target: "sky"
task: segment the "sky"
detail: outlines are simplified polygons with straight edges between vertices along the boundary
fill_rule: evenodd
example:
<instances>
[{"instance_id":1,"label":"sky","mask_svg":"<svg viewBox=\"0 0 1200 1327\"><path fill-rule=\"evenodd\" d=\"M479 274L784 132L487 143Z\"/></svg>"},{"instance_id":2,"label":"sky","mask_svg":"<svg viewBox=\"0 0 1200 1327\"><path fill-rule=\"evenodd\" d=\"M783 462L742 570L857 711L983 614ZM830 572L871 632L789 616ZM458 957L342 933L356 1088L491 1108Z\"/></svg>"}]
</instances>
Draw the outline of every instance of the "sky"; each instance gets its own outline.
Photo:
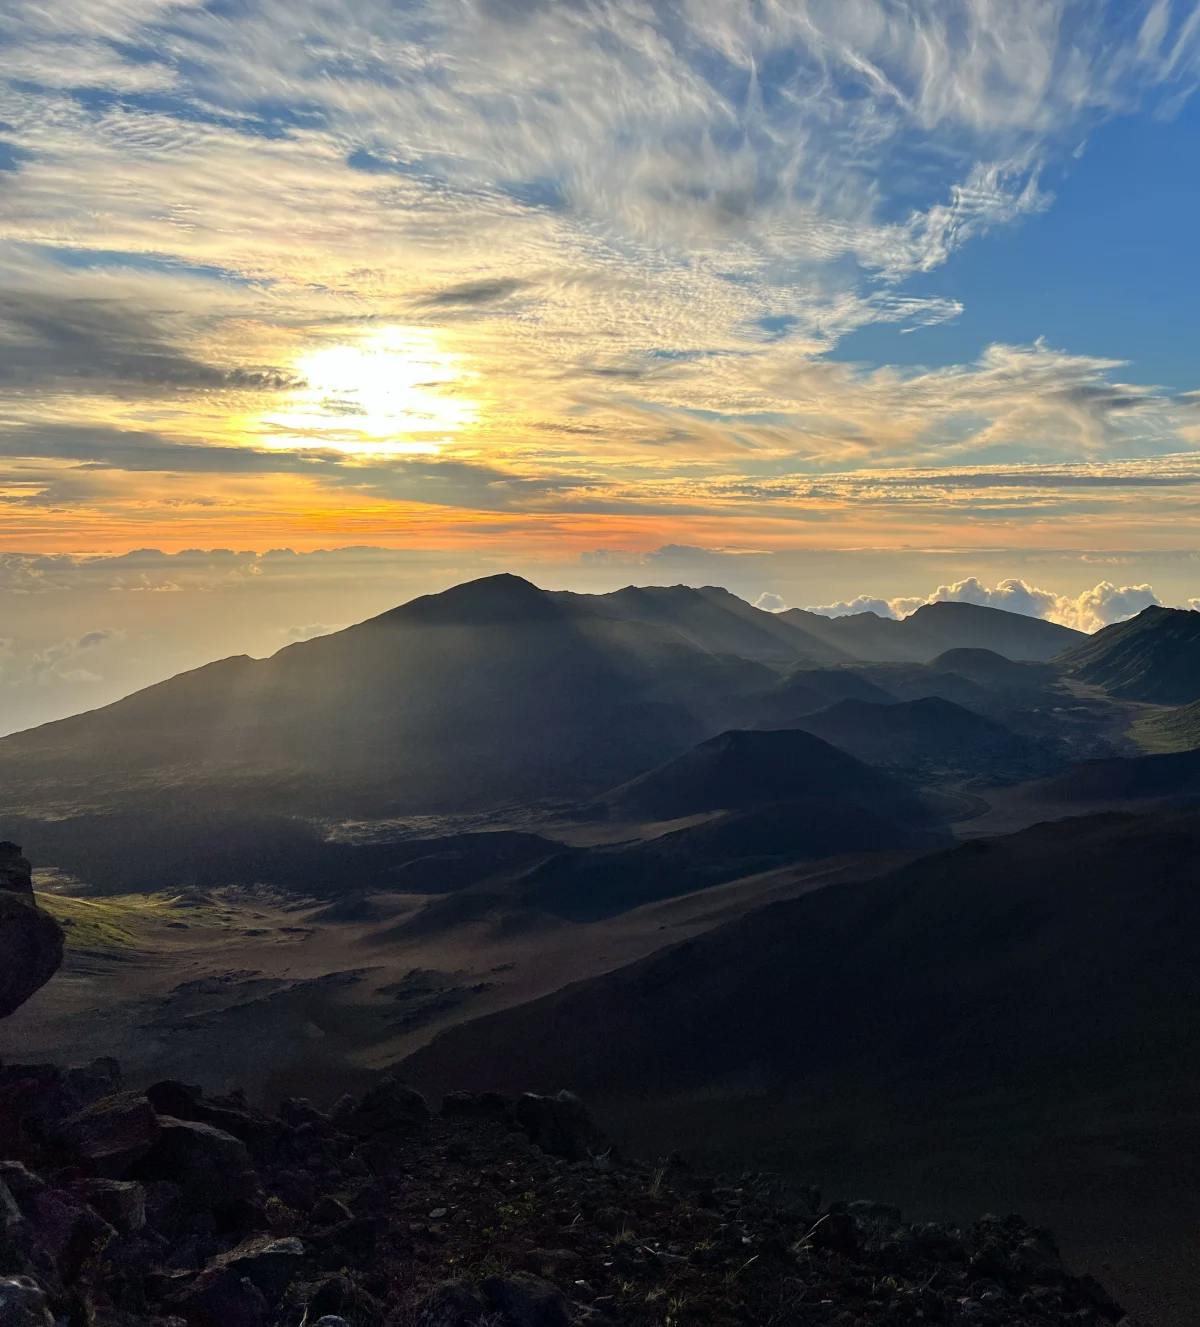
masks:
<instances>
[{"instance_id":1,"label":"sky","mask_svg":"<svg viewBox=\"0 0 1200 1327\"><path fill-rule=\"evenodd\" d=\"M1154 600L1186 605L1199 593L1200 259L1194 233L1200 194L1200 4L1184 0L407 0L0 0L0 731L82 708L224 652L258 652L476 574L511 568L547 585L592 590L651 580L717 581L765 605L905 612L931 597L970 597L1094 629Z\"/></svg>"}]
</instances>

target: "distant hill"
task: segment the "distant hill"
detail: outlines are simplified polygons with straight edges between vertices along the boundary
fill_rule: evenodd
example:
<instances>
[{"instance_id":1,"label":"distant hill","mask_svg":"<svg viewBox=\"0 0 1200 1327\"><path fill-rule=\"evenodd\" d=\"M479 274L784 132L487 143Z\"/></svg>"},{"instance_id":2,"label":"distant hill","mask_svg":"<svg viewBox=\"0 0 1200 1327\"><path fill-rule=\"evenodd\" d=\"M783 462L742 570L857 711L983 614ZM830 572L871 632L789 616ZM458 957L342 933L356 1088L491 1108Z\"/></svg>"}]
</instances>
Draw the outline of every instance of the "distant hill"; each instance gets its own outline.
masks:
<instances>
[{"instance_id":1,"label":"distant hill","mask_svg":"<svg viewBox=\"0 0 1200 1327\"><path fill-rule=\"evenodd\" d=\"M956 673L981 685L1006 691L1028 692L1040 689L1054 682L1059 676L1058 670L1053 664L1015 661L989 649L961 647L945 651L932 660L930 666L935 670Z\"/></svg>"},{"instance_id":2,"label":"distant hill","mask_svg":"<svg viewBox=\"0 0 1200 1327\"><path fill-rule=\"evenodd\" d=\"M788 621L857 658L877 662L928 662L948 650L964 648L989 650L1011 660L1047 661L1085 639L1084 634L1045 620L969 603L941 601L924 605L904 619L894 620L867 613L830 618L795 608L779 615Z\"/></svg>"},{"instance_id":3,"label":"distant hill","mask_svg":"<svg viewBox=\"0 0 1200 1327\"><path fill-rule=\"evenodd\" d=\"M1081 680L1104 688L1120 698L1166 705L1184 705L1200 699L1200 612L1150 606L1131 619L1105 628L1064 655L1060 662L1067 671Z\"/></svg>"},{"instance_id":4,"label":"distant hill","mask_svg":"<svg viewBox=\"0 0 1200 1327\"><path fill-rule=\"evenodd\" d=\"M750 698L741 712L739 726L751 728L783 728L793 726L795 720L846 699L887 703L894 700L895 696L857 669L849 667L833 667L822 669L801 668L792 672L767 690Z\"/></svg>"},{"instance_id":5,"label":"distant hill","mask_svg":"<svg viewBox=\"0 0 1200 1327\"><path fill-rule=\"evenodd\" d=\"M367 815L492 805L501 801L595 793L728 725L733 698L768 687L775 675L762 664L702 649L669 626L611 616L586 601L549 594L515 576L495 576L424 597L347 630L288 647L266 660L236 657L182 675L102 709L0 740L0 811L41 813L130 808L131 803L232 807L242 811Z\"/></svg>"},{"instance_id":6,"label":"distant hill","mask_svg":"<svg viewBox=\"0 0 1200 1327\"><path fill-rule=\"evenodd\" d=\"M788 803L814 797L891 812L897 818L907 815L919 822L927 818L916 798L901 785L811 733L792 729L765 731L727 731L604 795L600 802L625 817L649 820L670 820L718 810L747 810L775 803Z\"/></svg>"},{"instance_id":7,"label":"distant hill","mask_svg":"<svg viewBox=\"0 0 1200 1327\"><path fill-rule=\"evenodd\" d=\"M861 762L805 731L728 731L598 799L592 810L634 821L648 822L692 819L698 821L652 839L603 847L565 850L540 862L508 892L523 905L579 920L591 920L789 863L839 855L934 846L940 839L936 812L901 782Z\"/></svg>"},{"instance_id":8,"label":"distant hill","mask_svg":"<svg viewBox=\"0 0 1200 1327\"><path fill-rule=\"evenodd\" d=\"M942 669L933 664L878 663L860 666L861 675L885 691L895 700L914 701L929 697L936 697L983 713L996 706L1001 696L997 688L974 680L958 672Z\"/></svg>"},{"instance_id":9,"label":"distant hill","mask_svg":"<svg viewBox=\"0 0 1200 1327\"><path fill-rule=\"evenodd\" d=\"M799 720L796 725L869 764L913 772L1020 778L1034 766L1034 753L1027 742L1002 725L937 695L911 701L885 704L847 700Z\"/></svg>"}]
</instances>

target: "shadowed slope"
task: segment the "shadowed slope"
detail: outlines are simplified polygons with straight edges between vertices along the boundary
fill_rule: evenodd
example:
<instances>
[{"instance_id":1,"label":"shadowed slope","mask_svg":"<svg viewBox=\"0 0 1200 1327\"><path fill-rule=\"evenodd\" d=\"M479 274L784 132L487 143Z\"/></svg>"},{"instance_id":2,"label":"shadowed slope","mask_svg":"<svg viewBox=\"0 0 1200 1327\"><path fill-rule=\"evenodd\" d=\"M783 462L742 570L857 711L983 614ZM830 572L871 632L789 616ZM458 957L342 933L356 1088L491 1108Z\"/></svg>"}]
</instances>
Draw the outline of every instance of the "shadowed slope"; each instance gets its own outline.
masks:
<instances>
[{"instance_id":1,"label":"shadowed slope","mask_svg":"<svg viewBox=\"0 0 1200 1327\"><path fill-rule=\"evenodd\" d=\"M798 726L869 764L903 770L1017 778L1028 773L1035 758L1029 744L1001 724L936 695L913 701L885 705L848 699L798 721Z\"/></svg>"},{"instance_id":2,"label":"shadowed slope","mask_svg":"<svg viewBox=\"0 0 1200 1327\"><path fill-rule=\"evenodd\" d=\"M1087 638L1081 633L1041 619L969 603L939 602L924 605L906 618L894 621L869 612L830 619L797 608L781 614L785 619L858 658L876 662L928 662L948 650L964 648L989 650L1011 660L1047 661Z\"/></svg>"},{"instance_id":3,"label":"shadowed slope","mask_svg":"<svg viewBox=\"0 0 1200 1327\"><path fill-rule=\"evenodd\" d=\"M449 1031L406 1063L424 1081L467 1074L473 1085L570 1082L610 1094L667 1092L705 1084L793 1080L846 1071L880 1083L895 1075L950 1075L983 1082L1011 1072L1105 1063L1152 1069L1179 1055L1178 1071L1200 1074L1193 1029L1200 1014L1200 893L1195 884L1200 814L1151 817L1102 816L1043 825L1004 839L979 841L922 860L877 882L829 888L758 912L636 964L518 1009Z\"/></svg>"},{"instance_id":4,"label":"shadowed slope","mask_svg":"<svg viewBox=\"0 0 1200 1327\"><path fill-rule=\"evenodd\" d=\"M1130 620L1105 628L1063 656L1060 664L1073 675L1122 698L1168 705L1183 705L1200 699L1200 612L1150 606Z\"/></svg>"},{"instance_id":5,"label":"shadowed slope","mask_svg":"<svg viewBox=\"0 0 1200 1327\"><path fill-rule=\"evenodd\" d=\"M699 588L678 585L674 586L627 587L603 596L557 595L563 601L586 604L592 611L630 622L639 622L677 631L681 637L696 648L720 654L729 654L782 666L803 659L825 663L848 661L852 655L787 619L786 614L773 614L756 608L723 588L710 586Z\"/></svg>"},{"instance_id":6,"label":"shadowed slope","mask_svg":"<svg viewBox=\"0 0 1200 1327\"><path fill-rule=\"evenodd\" d=\"M718 810L741 810L816 797L884 809L897 815L909 814L916 823L929 819L918 801L899 784L812 734L793 729L769 731L728 731L701 744L690 751L606 794L603 803L625 816L653 819L670 819Z\"/></svg>"},{"instance_id":7,"label":"shadowed slope","mask_svg":"<svg viewBox=\"0 0 1200 1327\"><path fill-rule=\"evenodd\" d=\"M360 814L480 806L513 799L587 794L645 767L721 727L729 697L765 685L772 675L760 665L701 652L670 629L605 617L512 576L497 576L422 598L344 631L288 647L267 660L229 659L148 689L107 708L9 737L0 743L0 793L7 808L32 812L124 806L130 797L231 806L240 810Z\"/></svg>"}]
</instances>

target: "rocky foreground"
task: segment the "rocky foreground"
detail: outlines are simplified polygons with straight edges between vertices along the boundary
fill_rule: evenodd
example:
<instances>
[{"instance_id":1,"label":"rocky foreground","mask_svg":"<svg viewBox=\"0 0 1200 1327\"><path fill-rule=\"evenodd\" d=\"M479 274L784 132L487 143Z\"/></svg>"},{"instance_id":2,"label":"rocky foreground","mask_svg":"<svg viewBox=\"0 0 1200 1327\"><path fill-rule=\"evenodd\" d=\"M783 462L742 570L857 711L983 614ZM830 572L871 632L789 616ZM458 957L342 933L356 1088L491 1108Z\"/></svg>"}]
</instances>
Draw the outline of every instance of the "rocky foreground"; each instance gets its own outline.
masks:
<instances>
[{"instance_id":1,"label":"rocky foreground","mask_svg":"<svg viewBox=\"0 0 1200 1327\"><path fill-rule=\"evenodd\" d=\"M1005 1324L1011 1327L1129 1322L1096 1282L1064 1271L1050 1236L1015 1217L986 1217L968 1229L905 1224L896 1209L870 1202L822 1205L817 1193L788 1191L761 1175L716 1183L673 1163L650 1167L615 1157L576 1098L450 1095L434 1115L419 1095L391 1079L325 1113L303 1100L286 1100L275 1117L250 1109L241 1095L207 1099L197 1089L166 1081L144 1091L123 1089L115 1062L102 1060L80 1069L11 1065L0 1068L0 1319L1 1327L375 1327L564 1327L568 1324L756 1324Z\"/></svg>"}]
</instances>

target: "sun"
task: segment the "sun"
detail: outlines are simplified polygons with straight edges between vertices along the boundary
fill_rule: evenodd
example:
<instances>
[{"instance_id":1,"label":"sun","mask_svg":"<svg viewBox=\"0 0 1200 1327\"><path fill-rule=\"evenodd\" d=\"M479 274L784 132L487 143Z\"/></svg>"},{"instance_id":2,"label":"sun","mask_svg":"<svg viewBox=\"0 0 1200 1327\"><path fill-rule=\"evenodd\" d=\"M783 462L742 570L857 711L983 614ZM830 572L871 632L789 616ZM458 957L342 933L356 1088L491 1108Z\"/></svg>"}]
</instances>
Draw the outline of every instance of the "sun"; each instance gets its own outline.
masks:
<instances>
[{"instance_id":1,"label":"sun","mask_svg":"<svg viewBox=\"0 0 1200 1327\"><path fill-rule=\"evenodd\" d=\"M477 418L477 403L460 395L470 377L460 356L440 346L436 333L427 330L395 327L373 330L365 336L320 347L295 359L294 370L304 384L292 393L288 406L265 420L279 445L332 447L354 455L436 454L450 437Z\"/></svg>"}]
</instances>

